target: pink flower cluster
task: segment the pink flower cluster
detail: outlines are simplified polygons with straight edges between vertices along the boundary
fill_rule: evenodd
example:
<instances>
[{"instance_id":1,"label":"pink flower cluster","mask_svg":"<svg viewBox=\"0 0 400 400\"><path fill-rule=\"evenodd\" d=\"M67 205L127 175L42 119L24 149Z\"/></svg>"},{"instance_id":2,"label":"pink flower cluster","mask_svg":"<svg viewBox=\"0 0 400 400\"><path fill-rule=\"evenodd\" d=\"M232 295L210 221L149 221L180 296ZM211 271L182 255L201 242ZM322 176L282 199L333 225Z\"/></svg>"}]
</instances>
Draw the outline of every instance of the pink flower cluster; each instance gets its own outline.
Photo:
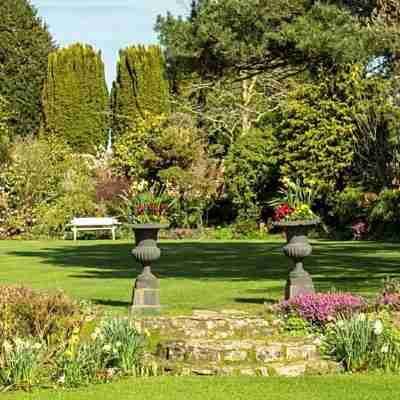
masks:
<instances>
[{"instance_id":1,"label":"pink flower cluster","mask_svg":"<svg viewBox=\"0 0 400 400\"><path fill-rule=\"evenodd\" d=\"M353 223L351 227L354 241L355 240L361 240L367 237L369 232L369 225L365 222L356 222L358 223Z\"/></svg>"},{"instance_id":2,"label":"pink flower cluster","mask_svg":"<svg viewBox=\"0 0 400 400\"><path fill-rule=\"evenodd\" d=\"M400 293L384 293L378 300L378 305L388 306L390 308L397 311L400 310Z\"/></svg>"},{"instance_id":3,"label":"pink flower cluster","mask_svg":"<svg viewBox=\"0 0 400 400\"><path fill-rule=\"evenodd\" d=\"M280 311L286 314L296 313L306 320L313 324L322 326L333 320L339 315L350 315L360 310L365 306L365 302L361 297L348 293L321 293L317 294L305 294L297 296L289 300L281 302L279 306Z\"/></svg>"}]
</instances>

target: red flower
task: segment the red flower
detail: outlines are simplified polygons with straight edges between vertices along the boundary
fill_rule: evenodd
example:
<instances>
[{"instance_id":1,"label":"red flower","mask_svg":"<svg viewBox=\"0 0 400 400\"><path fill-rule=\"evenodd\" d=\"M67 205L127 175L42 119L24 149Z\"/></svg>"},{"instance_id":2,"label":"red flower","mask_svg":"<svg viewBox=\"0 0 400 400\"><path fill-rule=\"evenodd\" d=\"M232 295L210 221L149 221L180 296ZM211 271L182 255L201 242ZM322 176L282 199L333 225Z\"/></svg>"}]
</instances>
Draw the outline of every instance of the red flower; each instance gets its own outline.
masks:
<instances>
[{"instance_id":1,"label":"red flower","mask_svg":"<svg viewBox=\"0 0 400 400\"><path fill-rule=\"evenodd\" d=\"M275 221L279 221L286 217L288 215L289 215L294 212L294 209L292 208L287 204L282 204L281 206L277 207L273 216L273 220Z\"/></svg>"}]
</instances>

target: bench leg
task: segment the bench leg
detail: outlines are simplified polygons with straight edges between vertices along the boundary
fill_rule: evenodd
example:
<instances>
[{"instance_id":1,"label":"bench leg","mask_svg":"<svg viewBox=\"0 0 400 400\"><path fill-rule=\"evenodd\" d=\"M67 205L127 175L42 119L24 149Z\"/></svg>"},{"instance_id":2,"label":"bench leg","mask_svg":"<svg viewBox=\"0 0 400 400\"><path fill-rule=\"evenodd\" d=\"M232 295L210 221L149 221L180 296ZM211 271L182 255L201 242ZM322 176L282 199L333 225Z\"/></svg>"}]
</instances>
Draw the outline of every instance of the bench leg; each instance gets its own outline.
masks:
<instances>
[{"instance_id":1,"label":"bench leg","mask_svg":"<svg viewBox=\"0 0 400 400\"><path fill-rule=\"evenodd\" d=\"M115 240L115 229L113 226L112 231L112 240Z\"/></svg>"},{"instance_id":2,"label":"bench leg","mask_svg":"<svg viewBox=\"0 0 400 400\"><path fill-rule=\"evenodd\" d=\"M77 230L75 227L73 230L74 241L78 240L77 239Z\"/></svg>"}]
</instances>

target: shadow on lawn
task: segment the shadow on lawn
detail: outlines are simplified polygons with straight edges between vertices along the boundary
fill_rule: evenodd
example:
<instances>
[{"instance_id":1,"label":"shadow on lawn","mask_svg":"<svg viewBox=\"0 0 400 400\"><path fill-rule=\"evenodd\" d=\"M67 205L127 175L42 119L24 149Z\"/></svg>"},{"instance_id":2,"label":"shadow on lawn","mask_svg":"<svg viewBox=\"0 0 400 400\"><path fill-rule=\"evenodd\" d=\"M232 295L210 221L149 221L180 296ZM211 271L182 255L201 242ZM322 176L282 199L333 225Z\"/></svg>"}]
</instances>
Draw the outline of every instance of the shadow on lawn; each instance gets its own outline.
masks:
<instances>
[{"instance_id":1,"label":"shadow on lawn","mask_svg":"<svg viewBox=\"0 0 400 400\"><path fill-rule=\"evenodd\" d=\"M162 257L153 267L154 272L161 278L192 279L216 281L221 280L239 280L254 281L258 280L275 281L278 288L282 287L291 263L282 253L281 248L282 244L274 242L176 242L172 243L161 243ZM314 254L305 261L306 268L312 275L317 289L324 291L334 288L338 290L349 290L361 292L369 292L378 288L382 279L386 276L400 276L400 253L397 245L372 242L336 242L320 241L314 245ZM37 252L31 251L22 251L7 253L21 257L40 257L43 263L50 264L54 267L72 269L73 277L105 279L134 279L142 269L130 254L133 244L115 243L90 244L86 242L81 244L52 247ZM265 301L259 298L237 298L237 302L247 303Z\"/></svg>"}]
</instances>

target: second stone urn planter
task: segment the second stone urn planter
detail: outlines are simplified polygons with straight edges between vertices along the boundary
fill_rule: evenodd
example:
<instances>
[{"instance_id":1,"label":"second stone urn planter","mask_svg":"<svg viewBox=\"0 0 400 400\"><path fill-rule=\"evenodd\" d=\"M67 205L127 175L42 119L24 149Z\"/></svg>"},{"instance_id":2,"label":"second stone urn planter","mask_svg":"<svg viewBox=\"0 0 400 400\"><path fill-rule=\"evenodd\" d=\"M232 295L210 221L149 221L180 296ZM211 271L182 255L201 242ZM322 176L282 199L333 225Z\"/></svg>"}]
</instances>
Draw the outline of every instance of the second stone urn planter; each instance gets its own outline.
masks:
<instances>
[{"instance_id":1,"label":"second stone urn planter","mask_svg":"<svg viewBox=\"0 0 400 400\"><path fill-rule=\"evenodd\" d=\"M282 221L274 223L274 226L283 228L286 232L287 239L287 243L283 250L285 255L292 259L294 264L294 269L289 274L286 285L285 292L285 299L287 300L301 294L315 292L313 283L310 274L303 269L303 259L312 254L312 248L308 241L307 235L310 230L321 222L318 218L313 220L297 221Z\"/></svg>"},{"instance_id":2,"label":"second stone urn planter","mask_svg":"<svg viewBox=\"0 0 400 400\"><path fill-rule=\"evenodd\" d=\"M158 235L159 230L168 228L169 224L133 224L131 226L135 235L136 247L131 251L136 260L143 265L143 272L137 278L134 286L132 300L132 312L159 311L160 307L160 287L158 278L151 273L151 264L160 258L161 252L157 245Z\"/></svg>"}]
</instances>

